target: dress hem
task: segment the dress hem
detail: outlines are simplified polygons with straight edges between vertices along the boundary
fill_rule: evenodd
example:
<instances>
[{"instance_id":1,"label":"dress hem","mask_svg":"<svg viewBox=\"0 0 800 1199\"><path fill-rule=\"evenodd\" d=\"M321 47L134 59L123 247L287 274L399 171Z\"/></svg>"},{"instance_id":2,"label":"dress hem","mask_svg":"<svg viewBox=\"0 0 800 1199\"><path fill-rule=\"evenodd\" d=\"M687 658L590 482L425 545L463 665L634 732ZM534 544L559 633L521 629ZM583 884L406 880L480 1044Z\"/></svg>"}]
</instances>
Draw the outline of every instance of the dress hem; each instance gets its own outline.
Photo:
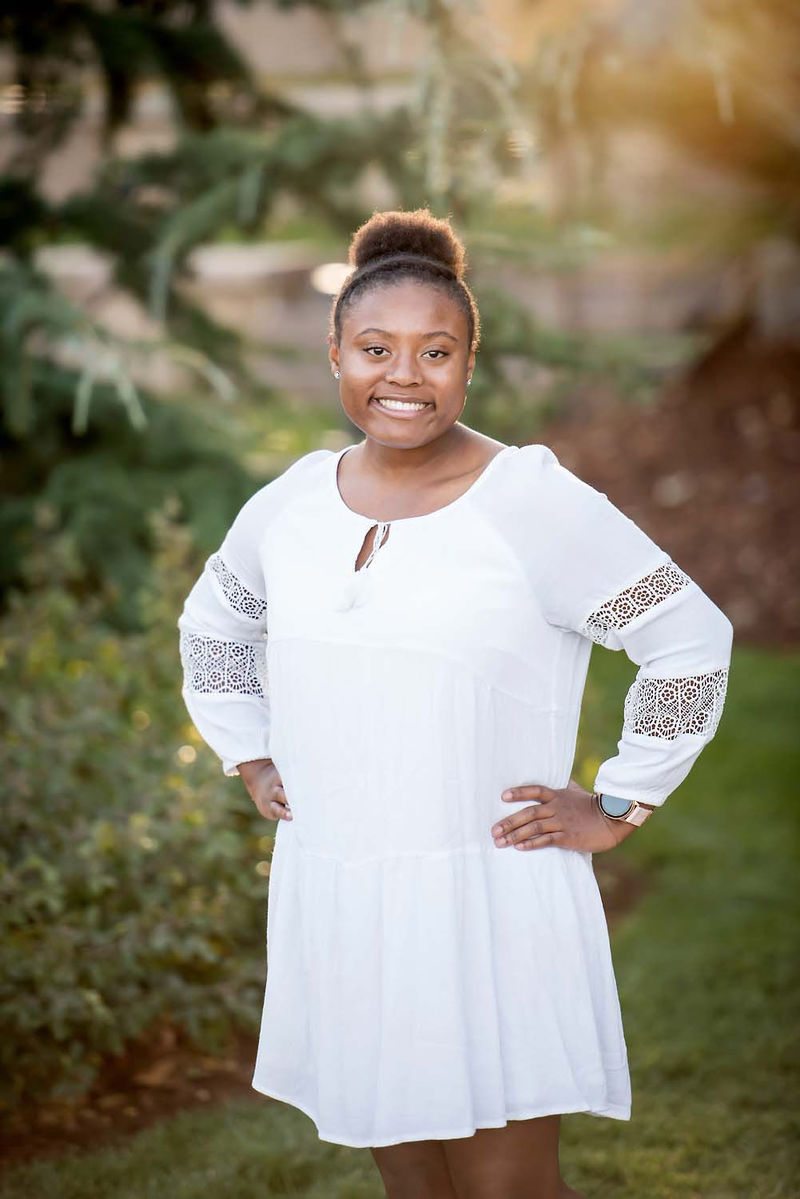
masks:
<instances>
[{"instance_id":1,"label":"dress hem","mask_svg":"<svg viewBox=\"0 0 800 1199\"><path fill-rule=\"evenodd\" d=\"M312 1110L297 1100L275 1090L269 1090L253 1081L250 1086L259 1093L288 1104L303 1112L314 1124L320 1140L353 1148L378 1148L401 1143L426 1140L457 1139L469 1137L482 1128L503 1128L511 1121L529 1119L558 1114L574 1114L581 1113L629 1122L631 1115L630 1106L610 1104L601 1108L580 1107L566 1108L562 1106L546 1110L539 1109L507 1114L505 1118L498 1121L484 1122L470 1129L457 1131L430 1131L407 1134L391 1140L384 1139L367 1141L344 1139L339 1135L322 1131Z\"/></svg>"}]
</instances>

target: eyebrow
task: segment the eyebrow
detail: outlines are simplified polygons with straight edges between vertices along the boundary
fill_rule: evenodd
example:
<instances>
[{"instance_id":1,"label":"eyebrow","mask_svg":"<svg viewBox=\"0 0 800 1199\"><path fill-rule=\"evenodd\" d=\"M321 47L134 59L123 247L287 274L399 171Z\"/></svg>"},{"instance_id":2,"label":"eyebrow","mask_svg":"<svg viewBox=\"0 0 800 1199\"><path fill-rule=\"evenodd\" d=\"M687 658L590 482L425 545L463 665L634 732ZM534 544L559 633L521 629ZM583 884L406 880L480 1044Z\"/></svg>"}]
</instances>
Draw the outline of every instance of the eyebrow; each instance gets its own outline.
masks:
<instances>
[{"instance_id":1,"label":"eyebrow","mask_svg":"<svg viewBox=\"0 0 800 1199\"><path fill-rule=\"evenodd\" d=\"M435 337L444 337L448 338L452 341L457 342L458 338L446 330L437 330L421 334L422 339L429 339ZM387 331L376 327L370 327L360 330L359 337L369 334L380 334L389 337L393 335Z\"/></svg>"}]
</instances>

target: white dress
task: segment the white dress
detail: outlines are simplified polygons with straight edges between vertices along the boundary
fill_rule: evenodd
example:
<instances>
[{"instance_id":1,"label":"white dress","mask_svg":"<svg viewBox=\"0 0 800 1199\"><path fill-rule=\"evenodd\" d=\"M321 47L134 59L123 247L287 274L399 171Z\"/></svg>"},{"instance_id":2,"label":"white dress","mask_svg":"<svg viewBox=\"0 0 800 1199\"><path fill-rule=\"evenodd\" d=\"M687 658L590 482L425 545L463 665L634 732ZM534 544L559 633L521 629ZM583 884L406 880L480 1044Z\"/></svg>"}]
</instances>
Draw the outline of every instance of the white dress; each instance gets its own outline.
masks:
<instances>
[{"instance_id":1,"label":"white dress","mask_svg":"<svg viewBox=\"0 0 800 1199\"><path fill-rule=\"evenodd\" d=\"M659 806L679 783L716 729L724 698L731 644L731 623L690 578L608 499L561 466L548 448L537 444L502 448L464 495L430 514L382 522L349 509L337 488L338 461L347 450L309 452L247 501L191 592L180 619L185 701L198 730L233 775L239 762L270 756L279 770L294 819L277 823L269 890L266 988L253 1088L305 1111L323 1140L363 1148L421 1139L462 1137L515 1119L580 1111L623 1120L630 1119L630 1077L605 915L589 853L553 846L524 851L494 845L490 827L525 804L502 801L504 788L531 782L562 789L570 780L582 695L593 642L624 651L641 667L627 697L619 749L596 774L596 789ZM378 524L370 561L353 569L366 534Z\"/></svg>"}]
</instances>

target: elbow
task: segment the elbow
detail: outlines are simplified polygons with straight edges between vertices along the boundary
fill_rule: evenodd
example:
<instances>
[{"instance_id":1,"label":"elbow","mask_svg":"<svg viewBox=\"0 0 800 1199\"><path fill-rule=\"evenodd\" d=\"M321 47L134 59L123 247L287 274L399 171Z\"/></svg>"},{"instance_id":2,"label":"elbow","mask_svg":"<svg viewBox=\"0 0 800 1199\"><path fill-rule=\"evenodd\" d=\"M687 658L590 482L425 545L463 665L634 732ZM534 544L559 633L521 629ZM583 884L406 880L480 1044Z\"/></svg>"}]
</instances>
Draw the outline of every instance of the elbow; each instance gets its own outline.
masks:
<instances>
[{"instance_id":1,"label":"elbow","mask_svg":"<svg viewBox=\"0 0 800 1199\"><path fill-rule=\"evenodd\" d=\"M731 655L733 642L734 632L733 626L728 617L723 615L725 626L725 642L727 655L729 660Z\"/></svg>"},{"instance_id":2,"label":"elbow","mask_svg":"<svg viewBox=\"0 0 800 1199\"><path fill-rule=\"evenodd\" d=\"M732 623L725 613L713 603L713 619L711 623L712 639L715 652L725 664L729 664L731 658L734 630Z\"/></svg>"},{"instance_id":3,"label":"elbow","mask_svg":"<svg viewBox=\"0 0 800 1199\"><path fill-rule=\"evenodd\" d=\"M713 610L710 632L711 636L708 648L712 661L717 662L717 668L706 676L705 682L708 693L705 700L707 722L703 731L706 741L712 740L717 732L726 699L734 630L730 619L715 605L709 601Z\"/></svg>"},{"instance_id":4,"label":"elbow","mask_svg":"<svg viewBox=\"0 0 800 1199\"><path fill-rule=\"evenodd\" d=\"M730 619L707 595L698 589L695 594L689 627L692 631L688 640L692 647L691 651L694 656L708 664L707 668L727 668L730 662L734 630Z\"/></svg>"}]
</instances>

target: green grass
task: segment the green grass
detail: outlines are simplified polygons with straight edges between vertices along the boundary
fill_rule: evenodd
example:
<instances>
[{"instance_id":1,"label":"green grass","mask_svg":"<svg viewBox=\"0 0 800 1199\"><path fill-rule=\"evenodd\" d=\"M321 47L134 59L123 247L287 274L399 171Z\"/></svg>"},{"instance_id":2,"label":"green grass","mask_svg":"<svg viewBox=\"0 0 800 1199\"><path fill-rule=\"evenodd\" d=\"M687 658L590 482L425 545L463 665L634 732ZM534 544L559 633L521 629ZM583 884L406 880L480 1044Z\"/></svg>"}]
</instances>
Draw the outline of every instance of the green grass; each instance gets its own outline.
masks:
<instances>
[{"instance_id":1,"label":"green grass","mask_svg":"<svg viewBox=\"0 0 800 1199\"><path fill-rule=\"evenodd\" d=\"M565 1119L562 1157L571 1179L592 1197L668 1199L679 1197L768 1199L798 1194L797 1128L791 1105L796 1097L798 966L796 950L798 837L798 659L737 647L733 662L726 710L716 738L699 759L689 778L645 827L624 843L625 857L655 880L647 896L614 932L613 947L632 1074L633 1106L631 1123L608 1129L608 1122L585 1116ZM605 703L605 696L620 698L631 672L622 655L595 654L591 678L596 725L598 706L608 717L608 733L616 704Z\"/></svg>"},{"instance_id":2,"label":"green grass","mask_svg":"<svg viewBox=\"0 0 800 1199\"><path fill-rule=\"evenodd\" d=\"M732 668L728 705L718 734L685 783L651 821L615 851L652 877L647 897L614 930L613 947L633 1081L633 1120L622 1122L581 1114L564 1117L561 1157L566 1179L593 1199L767 1199L798 1194L797 1128L792 1106L797 1068L796 878L798 850L797 658L737 647ZM292 1108L265 1102L236 1102L219 1109L183 1115L139 1135L122 1147L15 1168L0 1183L0 1199L206 1199L210 1195L246 1199L292 1196L305 1199L382 1199L383 1191L369 1152L321 1143L309 1119ZM603 754L613 745L632 668L624 655L594 652L583 751Z\"/></svg>"}]
</instances>

